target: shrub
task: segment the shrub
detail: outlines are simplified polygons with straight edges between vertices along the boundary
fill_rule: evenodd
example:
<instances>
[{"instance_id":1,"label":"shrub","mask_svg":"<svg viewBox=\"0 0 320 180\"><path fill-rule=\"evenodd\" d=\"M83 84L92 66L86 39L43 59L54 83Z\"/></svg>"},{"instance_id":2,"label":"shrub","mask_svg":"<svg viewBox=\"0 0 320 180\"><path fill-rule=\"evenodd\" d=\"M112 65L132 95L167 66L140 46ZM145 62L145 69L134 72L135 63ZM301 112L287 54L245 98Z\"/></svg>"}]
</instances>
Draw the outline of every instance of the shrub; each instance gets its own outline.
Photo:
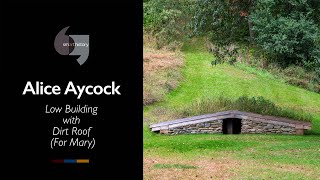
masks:
<instances>
[{"instance_id":1,"label":"shrub","mask_svg":"<svg viewBox=\"0 0 320 180\"><path fill-rule=\"evenodd\" d=\"M319 34L318 27L314 22L312 14L313 10L309 1L304 0L300 1L292 0L287 1L283 0L258 0L254 11L250 16L250 18L254 24L253 29L255 33L255 42L267 52L270 58L275 59L283 66L286 66L291 64L302 65L310 67L316 65L314 64L320 65L318 62L320 57L318 52L319 44L317 43Z\"/></svg>"},{"instance_id":2,"label":"shrub","mask_svg":"<svg viewBox=\"0 0 320 180\"><path fill-rule=\"evenodd\" d=\"M188 12L192 10L192 0L177 0L173 2L172 0L152 0L143 3L144 17L143 21L144 27L145 32L150 33L156 38L157 48L159 49L165 46L169 45L169 48L174 49L181 47L181 43L186 36L188 30L186 27L189 21L191 13Z\"/></svg>"},{"instance_id":3,"label":"shrub","mask_svg":"<svg viewBox=\"0 0 320 180\"><path fill-rule=\"evenodd\" d=\"M308 81L301 79L300 79L293 77L287 77L286 83L287 82L292 85L293 85L307 89L311 88L310 87Z\"/></svg>"},{"instance_id":4,"label":"shrub","mask_svg":"<svg viewBox=\"0 0 320 180\"><path fill-rule=\"evenodd\" d=\"M282 78L289 84L304 88L305 89L316 92L320 92L317 87L320 83L320 79L318 75L315 71L309 71L302 67L292 65L286 68L282 68L278 67L275 65L271 66L273 67L269 67L269 71Z\"/></svg>"},{"instance_id":5,"label":"shrub","mask_svg":"<svg viewBox=\"0 0 320 180\"><path fill-rule=\"evenodd\" d=\"M250 36L249 29L248 19L246 17L252 4L251 1L233 1L211 0L195 0L195 6L194 15L191 23L193 34L198 35L204 35L209 37L210 41L216 44L221 45L227 45L238 42L247 42Z\"/></svg>"},{"instance_id":6,"label":"shrub","mask_svg":"<svg viewBox=\"0 0 320 180\"><path fill-rule=\"evenodd\" d=\"M304 78L306 73L304 69L304 68L297 66L290 66L286 68L283 71L284 75L291 77Z\"/></svg>"},{"instance_id":7,"label":"shrub","mask_svg":"<svg viewBox=\"0 0 320 180\"><path fill-rule=\"evenodd\" d=\"M235 62L236 64L236 57L232 56L234 57L230 57L228 61L228 62L230 65L234 65Z\"/></svg>"},{"instance_id":8,"label":"shrub","mask_svg":"<svg viewBox=\"0 0 320 180\"><path fill-rule=\"evenodd\" d=\"M316 92L320 93L320 85L316 85L315 88Z\"/></svg>"}]
</instances>

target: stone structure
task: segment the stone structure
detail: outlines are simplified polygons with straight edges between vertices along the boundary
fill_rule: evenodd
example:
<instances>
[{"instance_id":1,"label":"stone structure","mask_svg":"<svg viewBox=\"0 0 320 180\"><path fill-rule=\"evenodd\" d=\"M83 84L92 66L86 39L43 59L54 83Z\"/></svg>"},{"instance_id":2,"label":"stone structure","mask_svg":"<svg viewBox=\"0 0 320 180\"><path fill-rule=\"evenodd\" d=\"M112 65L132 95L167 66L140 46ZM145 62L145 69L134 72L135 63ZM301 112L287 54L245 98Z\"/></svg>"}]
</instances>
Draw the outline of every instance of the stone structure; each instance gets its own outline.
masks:
<instances>
[{"instance_id":1,"label":"stone structure","mask_svg":"<svg viewBox=\"0 0 320 180\"><path fill-rule=\"evenodd\" d=\"M297 121L279 117L261 115L252 113L236 111L225 111L212 114L209 114L174 120L151 125L150 127L153 132L158 132L166 134L183 134L206 133L218 133L229 134L250 133L273 134L294 134L303 135L305 129L311 129L311 123L307 122Z\"/></svg>"},{"instance_id":2,"label":"stone structure","mask_svg":"<svg viewBox=\"0 0 320 180\"><path fill-rule=\"evenodd\" d=\"M242 133L260 133L267 134L271 133L286 134L296 134L296 128L291 126L279 125L270 123L260 122L249 120L242 120L241 134Z\"/></svg>"},{"instance_id":3,"label":"stone structure","mask_svg":"<svg viewBox=\"0 0 320 180\"><path fill-rule=\"evenodd\" d=\"M222 133L222 125L223 121L221 120L216 120L218 121L205 122L196 124L192 124L184 126L169 129L168 133L171 134L183 134L206 133Z\"/></svg>"}]
</instances>

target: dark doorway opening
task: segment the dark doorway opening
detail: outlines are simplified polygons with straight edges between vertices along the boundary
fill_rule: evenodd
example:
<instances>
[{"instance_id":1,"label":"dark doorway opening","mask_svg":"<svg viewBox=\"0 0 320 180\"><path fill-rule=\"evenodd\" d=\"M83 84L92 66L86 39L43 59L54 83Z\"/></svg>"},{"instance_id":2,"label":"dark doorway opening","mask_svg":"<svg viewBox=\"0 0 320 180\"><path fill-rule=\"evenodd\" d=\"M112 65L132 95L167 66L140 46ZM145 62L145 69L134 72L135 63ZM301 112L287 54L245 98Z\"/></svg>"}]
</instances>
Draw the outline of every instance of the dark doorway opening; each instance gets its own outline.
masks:
<instances>
[{"instance_id":1,"label":"dark doorway opening","mask_svg":"<svg viewBox=\"0 0 320 180\"><path fill-rule=\"evenodd\" d=\"M222 127L223 133L224 134L240 134L241 132L241 125L242 127L241 119L231 118L227 118L229 119L225 119L224 118Z\"/></svg>"}]
</instances>

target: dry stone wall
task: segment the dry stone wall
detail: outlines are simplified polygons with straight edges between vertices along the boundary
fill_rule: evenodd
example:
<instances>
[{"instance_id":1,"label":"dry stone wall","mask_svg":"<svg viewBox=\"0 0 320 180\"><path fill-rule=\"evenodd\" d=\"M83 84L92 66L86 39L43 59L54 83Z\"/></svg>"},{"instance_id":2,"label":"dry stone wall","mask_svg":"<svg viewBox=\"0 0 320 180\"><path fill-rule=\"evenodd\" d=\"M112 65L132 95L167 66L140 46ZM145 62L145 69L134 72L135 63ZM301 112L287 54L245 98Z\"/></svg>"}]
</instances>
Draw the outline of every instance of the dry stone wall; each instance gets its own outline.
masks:
<instances>
[{"instance_id":1,"label":"dry stone wall","mask_svg":"<svg viewBox=\"0 0 320 180\"><path fill-rule=\"evenodd\" d=\"M214 121L195 124L179 127L173 128L169 128L169 134L192 134L211 133L222 133L222 126L223 120L218 120Z\"/></svg>"},{"instance_id":2,"label":"dry stone wall","mask_svg":"<svg viewBox=\"0 0 320 180\"><path fill-rule=\"evenodd\" d=\"M271 133L280 134L295 134L296 132L296 131L295 127L286 126L262 122L249 120L242 120L241 134L242 133L251 133L255 134L259 133L264 134L273 134Z\"/></svg>"},{"instance_id":3,"label":"dry stone wall","mask_svg":"<svg viewBox=\"0 0 320 180\"><path fill-rule=\"evenodd\" d=\"M269 123L257 121L247 120L249 119L242 119L241 133L246 134L278 134L296 134L296 130L295 127L286 126L284 125L280 125ZM210 134L217 133L222 133L223 120L214 120L216 121L202 122L204 123L193 124L179 127L169 128L168 132L166 133L173 134L193 134L212 133Z\"/></svg>"}]
</instances>

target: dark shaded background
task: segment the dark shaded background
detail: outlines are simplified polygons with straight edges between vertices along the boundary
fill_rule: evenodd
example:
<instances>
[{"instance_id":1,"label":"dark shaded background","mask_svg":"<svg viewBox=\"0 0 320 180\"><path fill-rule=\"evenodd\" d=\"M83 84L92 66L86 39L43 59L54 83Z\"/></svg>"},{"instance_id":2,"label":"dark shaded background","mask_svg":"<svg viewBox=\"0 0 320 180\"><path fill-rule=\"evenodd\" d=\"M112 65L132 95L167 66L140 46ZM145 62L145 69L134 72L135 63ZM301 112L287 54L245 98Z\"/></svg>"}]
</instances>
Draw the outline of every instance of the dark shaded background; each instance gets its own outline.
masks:
<instances>
[{"instance_id":1,"label":"dark shaded background","mask_svg":"<svg viewBox=\"0 0 320 180\"><path fill-rule=\"evenodd\" d=\"M142 179L142 58L142 1L128 1L124 3L109 2L105 4L67 3L44 4L30 3L1 4L1 59L0 63L1 81L1 124L2 143L1 147L4 151L5 167L16 172L10 176L21 176L25 178L34 178L109 179L114 176L118 179ZM62 117L70 117L66 115L49 115L44 113L46 104L59 106L85 104L92 106L99 106L98 115L93 118L89 115L79 115L81 122L80 126L85 127L93 126L97 145L93 150L87 150L83 148L67 148L51 150L49 144L52 137L52 126L62 126ZM74 95L42 96L31 95L21 96L27 81L41 81L45 84L59 85L63 91L69 81L73 81L75 85L106 85L114 81L121 86L120 90L121 96L84 96L78 101ZM90 51L88 60L81 67L76 61L77 57L67 56L62 56L56 53L53 45L55 36L65 26L70 26L68 34L90 35ZM90 158L91 164L53 164L49 161L56 158Z\"/></svg>"}]
</instances>

